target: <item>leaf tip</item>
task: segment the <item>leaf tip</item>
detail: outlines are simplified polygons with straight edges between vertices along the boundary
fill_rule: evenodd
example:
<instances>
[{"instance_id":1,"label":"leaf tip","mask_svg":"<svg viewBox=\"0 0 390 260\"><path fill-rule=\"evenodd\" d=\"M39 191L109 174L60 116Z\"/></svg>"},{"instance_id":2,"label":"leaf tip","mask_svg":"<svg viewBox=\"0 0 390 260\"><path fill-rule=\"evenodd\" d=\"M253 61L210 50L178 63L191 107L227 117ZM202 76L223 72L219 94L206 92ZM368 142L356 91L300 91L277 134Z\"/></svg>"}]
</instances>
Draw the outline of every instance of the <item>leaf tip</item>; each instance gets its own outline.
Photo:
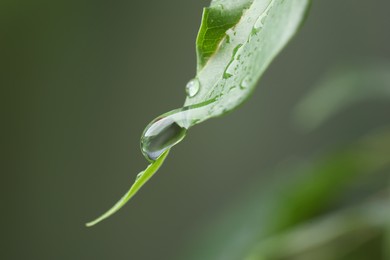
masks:
<instances>
[{"instance_id":1,"label":"leaf tip","mask_svg":"<svg viewBox=\"0 0 390 260\"><path fill-rule=\"evenodd\" d=\"M85 223L86 228L87 227L91 227L94 226L99 223L103 220L109 216L102 215L102 216L89 222Z\"/></svg>"}]
</instances>

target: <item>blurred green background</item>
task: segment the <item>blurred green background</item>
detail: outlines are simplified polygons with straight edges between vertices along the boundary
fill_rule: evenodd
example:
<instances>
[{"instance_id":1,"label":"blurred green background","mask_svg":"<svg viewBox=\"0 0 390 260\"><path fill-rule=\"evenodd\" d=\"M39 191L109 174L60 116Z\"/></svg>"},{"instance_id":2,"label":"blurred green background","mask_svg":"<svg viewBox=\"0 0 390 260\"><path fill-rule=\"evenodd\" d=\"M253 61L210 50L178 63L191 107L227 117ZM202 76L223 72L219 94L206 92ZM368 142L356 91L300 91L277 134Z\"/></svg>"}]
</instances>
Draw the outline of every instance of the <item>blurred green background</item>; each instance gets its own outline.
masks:
<instances>
[{"instance_id":1,"label":"blurred green background","mask_svg":"<svg viewBox=\"0 0 390 260\"><path fill-rule=\"evenodd\" d=\"M244 106L225 117L214 119L192 129L185 141L173 149L164 166L128 205L111 218L92 228L87 228L83 225L105 211L128 189L135 177L147 164L139 149L139 138L145 126L156 116L182 105L185 97L184 86L195 73L195 41L203 7L209 5L208 1L21 1L4 1L0 3L0 34L1 92L3 117L2 210L0 259L177 259L202 229L233 201L237 200L259 176L294 158L305 158L357 137L389 121L390 102L365 102L344 110L318 131L302 135L291 123L291 112L298 101L334 65L390 61L389 1L333 0L314 1L307 20L302 29L266 72L253 96Z\"/></svg>"}]
</instances>

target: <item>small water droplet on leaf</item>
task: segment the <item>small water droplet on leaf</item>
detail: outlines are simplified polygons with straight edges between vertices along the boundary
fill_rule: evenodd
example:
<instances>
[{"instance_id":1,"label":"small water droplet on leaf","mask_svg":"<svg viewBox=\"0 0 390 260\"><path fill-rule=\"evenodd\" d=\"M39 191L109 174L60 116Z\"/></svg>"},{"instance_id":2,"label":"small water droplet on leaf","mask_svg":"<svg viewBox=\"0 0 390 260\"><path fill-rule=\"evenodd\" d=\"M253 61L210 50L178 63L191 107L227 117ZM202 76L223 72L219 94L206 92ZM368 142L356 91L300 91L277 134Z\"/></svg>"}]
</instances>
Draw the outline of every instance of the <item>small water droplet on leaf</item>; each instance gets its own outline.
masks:
<instances>
[{"instance_id":1,"label":"small water droplet on leaf","mask_svg":"<svg viewBox=\"0 0 390 260\"><path fill-rule=\"evenodd\" d=\"M251 77L247 76L241 81L240 88L241 89L245 89L249 87L252 82L252 81Z\"/></svg>"},{"instance_id":2,"label":"small water droplet on leaf","mask_svg":"<svg viewBox=\"0 0 390 260\"><path fill-rule=\"evenodd\" d=\"M199 92L200 88L200 84L198 79L197 78L193 78L195 79L190 80L187 84L185 89L188 97L193 97Z\"/></svg>"},{"instance_id":3,"label":"small water droplet on leaf","mask_svg":"<svg viewBox=\"0 0 390 260\"><path fill-rule=\"evenodd\" d=\"M257 31L261 29L264 25L263 22L263 18L265 17L260 16L256 21L254 25L254 29Z\"/></svg>"},{"instance_id":4,"label":"small water droplet on leaf","mask_svg":"<svg viewBox=\"0 0 390 260\"><path fill-rule=\"evenodd\" d=\"M227 79L234 75L234 71L238 70L236 69L238 61L241 57L241 51L243 45L241 44L239 44L233 49L232 58L225 70L223 74L223 78L226 79Z\"/></svg>"}]
</instances>

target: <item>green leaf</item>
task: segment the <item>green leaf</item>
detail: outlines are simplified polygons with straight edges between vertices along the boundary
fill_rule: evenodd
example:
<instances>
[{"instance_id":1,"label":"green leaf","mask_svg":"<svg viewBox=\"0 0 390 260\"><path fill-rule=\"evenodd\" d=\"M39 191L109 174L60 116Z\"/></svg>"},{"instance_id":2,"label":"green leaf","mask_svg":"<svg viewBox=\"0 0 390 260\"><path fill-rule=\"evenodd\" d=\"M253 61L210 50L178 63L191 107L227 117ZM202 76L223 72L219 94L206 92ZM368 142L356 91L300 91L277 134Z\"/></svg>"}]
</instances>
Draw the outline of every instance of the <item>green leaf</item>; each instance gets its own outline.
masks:
<instances>
[{"instance_id":1,"label":"green leaf","mask_svg":"<svg viewBox=\"0 0 390 260\"><path fill-rule=\"evenodd\" d=\"M162 127L172 126L175 130L178 126L187 129L208 119L222 115L234 109L247 99L255 87L257 82L268 66L296 32L303 20L310 0L255 0L251 2L247 0L226 1L213 1L211 9L206 9L197 43L203 46L197 46L200 67L195 78L187 84L187 99L183 107L164 114L156 119L146 128L145 133L151 132L156 133ZM212 28L222 27L220 31L212 33L207 33ZM204 42L213 40L214 38L214 43L206 46ZM223 19L219 18L223 15L230 16ZM179 143L163 141L158 143ZM216 15L217 11L227 10ZM237 21L235 24L226 21ZM238 21L237 14L241 14ZM154 141L159 139L153 136ZM175 140L180 138L173 136ZM207 60L204 66L201 65ZM230 29L226 29L234 24Z\"/></svg>"},{"instance_id":2,"label":"green leaf","mask_svg":"<svg viewBox=\"0 0 390 260\"><path fill-rule=\"evenodd\" d=\"M141 139L142 152L149 161L153 161L161 153L168 150L182 140L189 128L212 117L219 116L237 107L250 95L258 80L270 63L296 32L304 17L307 8L310 0L214 0L209 8L205 9L197 41L198 71L195 79L189 82L189 94L183 107L164 114L152 121L145 130ZM144 174L149 176L136 181L127 194L110 210L95 221L88 224L90 226L113 214L126 203L155 172L165 158L166 154L148 167Z\"/></svg>"},{"instance_id":3,"label":"green leaf","mask_svg":"<svg viewBox=\"0 0 390 260\"><path fill-rule=\"evenodd\" d=\"M213 1L211 10L205 9L204 17L197 43L199 69L195 78L200 86L199 91L193 96L186 98L185 106L197 104L214 99L217 100L202 110L202 115L196 113L192 114L190 109L187 113L188 120L193 119L189 126L199 123L209 118L219 116L234 109L247 99L255 87L257 82L271 62L297 31L305 16L306 11L309 5L309 0L254 0L247 8L248 0L241 1ZM211 11L216 13L223 8L226 3L226 10L234 10L220 13L231 16L228 18L214 20L212 26L223 28L219 32L206 34L204 31L211 26L211 23L208 18ZM225 37L221 33L232 24L225 21L237 21L237 14L242 11L240 18L230 29L225 31ZM198 45L206 41L214 43L205 48ZM208 57L207 62L203 67L204 57ZM236 3L228 6L229 2Z\"/></svg>"},{"instance_id":4,"label":"green leaf","mask_svg":"<svg viewBox=\"0 0 390 260\"><path fill-rule=\"evenodd\" d=\"M196 42L196 46L198 62L198 71L205 65L208 60L217 50L221 41L227 37L226 31L238 23L245 9L249 7L253 0L239 1L218 1L214 0L209 7L204 8L201 25L198 34Z\"/></svg>"},{"instance_id":5,"label":"green leaf","mask_svg":"<svg viewBox=\"0 0 390 260\"><path fill-rule=\"evenodd\" d=\"M382 63L378 63L374 65L363 65L345 66L334 69L315 87L305 95L305 96L296 106L293 113L293 119L300 128L304 130L312 130L318 127L341 110L365 100L381 100L390 98L390 64Z\"/></svg>"},{"instance_id":6,"label":"green leaf","mask_svg":"<svg viewBox=\"0 0 390 260\"><path fill-rule=\"evenodd\" d=\"M90 227L98 223L107 218L116 212L126 204L138 191L156 172L160 168L168 154L169 150L165 151L157 160L152 163L143 171L138 174L134 183L126 194L110 209L102 215L96 219L86 224L87 227Z\"/></svg>"}]
</instances>

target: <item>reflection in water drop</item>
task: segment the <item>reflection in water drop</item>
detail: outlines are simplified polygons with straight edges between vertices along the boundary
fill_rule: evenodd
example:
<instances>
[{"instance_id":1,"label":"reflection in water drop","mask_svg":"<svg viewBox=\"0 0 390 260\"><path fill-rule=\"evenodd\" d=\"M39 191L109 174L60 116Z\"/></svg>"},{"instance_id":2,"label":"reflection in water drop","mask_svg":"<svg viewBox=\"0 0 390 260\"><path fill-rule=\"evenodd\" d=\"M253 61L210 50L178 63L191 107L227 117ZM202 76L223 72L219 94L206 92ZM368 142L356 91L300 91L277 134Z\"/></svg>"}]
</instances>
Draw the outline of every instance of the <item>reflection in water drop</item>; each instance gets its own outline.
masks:
<instances>
[{"instance_id":1,"label":"reflection in water drop","mask_svg":"<svg viewBox=\"0 0 390 260\"><path fill-rule=\"evenodd\" d=\"M146 158L150 161L155 161L162 153L182 140L185 136L187 131L185 128L181 127L170 117L163 118L159 118L152 122L151 126L146 130L141 139L141 148L142 152Z\"/></svg>"},{"instance_id":2,"label":"reflection in water drop","mask_svg":"<svg viewBox=\"0 0 390 260\"><path fill-rule=\"evenodd\" d=\"M188 129L192 126L205 120L208 118L207 114L212 104L217 99L212 99L205 102L177 109L162 115L151 122L145 129L141 138L141 150L146 159L152 162L156 160L163 153L184 139Z\"/></svg>"},{"instance_id":3,"label":"reflection in water drop","mask_svg":"<svg viewBox=\"0 0 390 260\"><path fill-rule=\"evenodd\" d=\"M199 92L200 88L200 83L198 79L196 78L194 78L187 83L186 88L186 92L188 97L193 97Z\"/></svg>"}]
</instances>

